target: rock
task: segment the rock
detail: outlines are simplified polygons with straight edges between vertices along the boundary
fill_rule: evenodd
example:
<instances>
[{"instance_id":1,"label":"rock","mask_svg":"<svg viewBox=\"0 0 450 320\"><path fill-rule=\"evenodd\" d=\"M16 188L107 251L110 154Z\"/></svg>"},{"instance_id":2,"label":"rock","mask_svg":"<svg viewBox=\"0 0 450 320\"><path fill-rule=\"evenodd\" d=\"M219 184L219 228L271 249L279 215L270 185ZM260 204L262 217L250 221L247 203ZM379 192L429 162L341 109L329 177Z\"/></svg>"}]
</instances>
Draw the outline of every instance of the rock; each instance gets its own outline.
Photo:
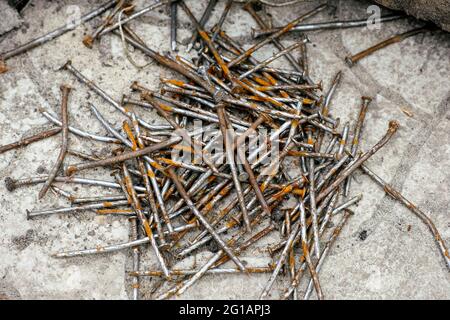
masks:
<instances>
[{"instance_id":1,"label":"rock","mask_svg":"<svg viewBox=\"0 0 450 320\"><path fill-rule=\"evenodd\" d=\"M30 0L9 0L8 3L18 11L21 12L30 2Z\"/></svg>"},{"instance_id":2,"label":"rock","mask_svg":"<svg viewBox=\"0 0 450 320\"><path fill-rule=\"evenodd\" d=\"M445 30L450 32L450 2L446 0L418 0L414 1L406 0L374 0L378 3L382 5L391 9L404 11L408 14L420 19L433 22Z\"/></svg>"},{"instance_id":3,"label":"rock","mask_svg":"<svg viewBox=\"0 0 450 320\"><path fill-rule=\"evenodd\" d=\"M20 26L22 22L22 18L19 16L18 12L9 6L6 1L0 1L0 11L2 14L2 19L0 19L0 35L2 35Z\"/></svg>"}]
</instances>

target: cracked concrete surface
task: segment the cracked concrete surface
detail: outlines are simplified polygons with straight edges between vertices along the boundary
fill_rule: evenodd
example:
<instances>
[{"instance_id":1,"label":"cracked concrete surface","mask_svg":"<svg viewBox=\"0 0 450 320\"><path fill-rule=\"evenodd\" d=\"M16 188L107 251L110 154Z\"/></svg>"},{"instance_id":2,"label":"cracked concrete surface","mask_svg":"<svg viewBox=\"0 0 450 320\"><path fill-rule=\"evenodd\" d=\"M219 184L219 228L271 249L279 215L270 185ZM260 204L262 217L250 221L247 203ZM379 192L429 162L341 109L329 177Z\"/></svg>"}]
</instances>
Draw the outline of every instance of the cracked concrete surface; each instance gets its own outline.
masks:
<instances>
[{"instance_id":1,"label":"cracked concrete surface","mask_svg":"<svg viewBox=\"0 0 450 320\"><path fill-rule=\"evenodd\" d=\"M448 33L423 34L387 48L362 61L350 70L344 62L344 57L368 47L396 33L412 29L419 24L413 20L400 20L382 25L379 30L357 29L312 32L308 34L311 42L308 46L312 79L323 80L326 89L337 71L343 70L343 78L331 105L331 113L341 118L341 123L356 120L362 94L374 97L368 113L361 143L364 150L376 143L385 131L389 120L397 119L402 126L394 139L367 163L371 168L415 203L432 218L446 243L450 243L449 195L450 139L450 38ZM40 186L20 188L11 193L0 183L0 299L128 299L131 286L125 272L131 265L129 251L63 260L50 257L53 252L128 241L128 220L118 217L100 217L91 212L69 215L57 215L26 221L26 210L69 205L64 199L51 193L39 202L37 196ZM426 226L403 206L393 201L367 177L358 173L352 184L352 194L364 193L363 197L325 262L320 277L325 297L329 299L450 299L450 275ZM42 108L59 113L60 84L67 83L74 88L69 105L71 124L91 132L105 134L103 128L90 114L86 101L91 102L118 127L124 118L66 72L57 69L71 58L74 65L119 101L122 93L128 93L131 82L135 79L156 90L159 85L159 76L175 76L172 72L153 63L142 69L136 69L125 58L120 40L115 36L106 36L90 50L81 45L82 38L99 20L95 20L8 62L10 72L0 75L0 146L41 131L48 123L38 110ZM0 37L0 53L64 24L77 7L82 13L97 7L97 1L64 1L37 1L25 10L22 27ZM60 141L57 136L23 148L0 155L0 180L8 176L19 178L45 173L57 157ZM257 298L269 275L233 276L207 276L180 297L190 299L242 299ZM143 16L132 24L136 31L152 48L161 52L169 50L169 19L164 9ZM365 17L369 1L328 1L335 6L314 17L311 21ZM249 30L257 27L247 13L234 7L223 27L233 37L246 46L252 43ZM284 23L317 5L313 3L304 3L294 7L269 9L276 25ZM256 254L264 256L264 249L278 234L258 242L252 252L245 252L242 259L250 263L266 263L269 257L255 259ZM105 152L108 146L70 135L70 147L76 150L87 151L93 148ZM63 189L81 196L106 193L110 190L65 184ZM189 39L192 27L183 12L179 9L179 42L184 43ZM87 177L111 180L106 170L100 169L82 173ZM159 280L144 278L142 282L144 298L151 298L150 289ZM158 265L147 249L143 250L145 256L142 268ZM154 113L135 108L136 112L147 119L163 123ZM191 258L193 263L199 263L212 254L203 250ZM217 20L225 3L220 1L210 20L210 26ZM196 15L200 15L202 5L200 1L187 1ZM282 293L285 283L277 281L271 298ZM268 56L275 49L269 46L257 52L260 57ZM131 52L140 65L150 61L145 56ZM297 40L295 34L282 39L287 45ZM274 65L286 65L283 59ZM69 162L79 161L71 156ZM186 46L180 44L182 54Z\"/></svg>"}]
</instances>

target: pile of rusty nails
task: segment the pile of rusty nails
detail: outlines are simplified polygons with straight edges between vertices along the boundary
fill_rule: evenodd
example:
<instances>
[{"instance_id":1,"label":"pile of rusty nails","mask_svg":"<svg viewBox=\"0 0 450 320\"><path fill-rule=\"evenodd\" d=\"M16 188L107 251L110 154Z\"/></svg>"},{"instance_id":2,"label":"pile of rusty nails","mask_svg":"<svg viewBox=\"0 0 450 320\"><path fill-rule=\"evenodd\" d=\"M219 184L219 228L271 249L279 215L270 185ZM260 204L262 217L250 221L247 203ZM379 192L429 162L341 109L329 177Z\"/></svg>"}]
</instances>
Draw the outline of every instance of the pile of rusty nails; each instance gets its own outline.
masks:
<instances>
[{"instance_id":1,"label":"pile of rusty nails","mask_svg":"<svg viewBox=\"0 0 450 320\"><path fill-rule=\"evenodd\" d=\"M308 74L307 39L302 33L298 42L286 48L279 39L289 32L302 32L313 30L366 26L366 20L329 22L310 24L302 23L325 9L327 5L321 5L278 28L271 28L257 11L262 5L256 0L242 4L228 0L217 24L207 32L204 27L217 1L210 0L199 22L184 1L158 1L136 12L132 3L123 0L109 2L80 18L80 24L110 10L103 23L82 43L92 49L98 39L108 33L119 35L125 42L165 67L180 73L185 79L161 79L164 88L158 93L136 82L130 86L140 99L125 95L121 101L116 101L68 61L63 68L126 117L121 130L113 127L94 105L89 104L93 115L108 132L108 136L93 134L71 126L68 120L70 86L62 85L61 119L42 109L42 114L56 127L0 148L1 153L62 133L60 154L48 175L17 180L8 177L5 181L9 191L28 185L43 183L39 199L50 190L70 200L72 206L27 212L27 218L94 210L100 215L117 215L127 217L130 223L130 242L58 253L53 257L64 258L132 249L133 269L127 272L132 279L133 299L140 297L140 278L150 276L165 279L166 288L155 293L154 298L165 299L182 294L205 274L271 274L259 298L268 298L277 277L286 277L288 285L281 295L282 299L308 299L314 290L319 300L324 298L319 279L319 272L327 255L353 212L350 207L359 201L363 195L348 198L352 174L357 170L364 172L390 196L405 205L429 227L449 269L450 262L447 249L432 220L364 164L393 137L399 127L398 121L390 121L385 135L369 151L360 150L359 145L371 97L363 97L356 124L345 123L341 130L339 120L330 114L330 102L340 82L341 72L336 75L330 89L323 95L322 84L313 82ZM181 7L195 27L187 50L197 49L198 55L194 60L153 51L131 28L127 22L164 5L169 5L171 16L171 49L176 50L177 8ZM242 8L250 14L261 29L253 32L254 39L262 39L246 50L221 29L232 6ZM272 241L267 250L273 262L255 267L245 263L238 257L259 241L278 232L281 240ZM111 145L111 156L104 158L71 150L68 141L69 133ZM85 198L77 197L57 187L56 183L71 183L102 187L119 191L116 195L101 195ZM73 25L68 25L1 55L3 72L7 71L6 60L44 43L72 29ZM393 37L346 60L350 66L377 50L429 29L424 27ZM206 248L214 252L199 269L176 269L171 265ZM107 181L77 177L77 172L98 167L108 168L116 181ZM155 110L168 124L151 124L135 114L130 105ZM245 143L255 131L263 128L274 131L255 150L248 149ZM141 250L151 250L158 264L154 270L139 270ZM172 160L169 156L175 149L190 152L201 160L195 164ZM274 44L280 51L264 61L258 61L252 53L268 44ZM301 174L292 178L283 162L289 158L297 160L296 165ZM269 66L270 62L285 57L291 68L282 69ZM214 153L210 150L217 140L223 140L225 152ZM86 160L80 163L63 165L67 154ZM190 130L195 119L208 123L207 129ZM197 136L208 130L212 133L208 141L199 141ZM380 18L381 23L404 17L392 15ZM302 56L297 60L291 53L298 48ZM284 205L293 199L294 205ZM271 145L279 145L279 152Z\"/></svg>"}]
</instances>

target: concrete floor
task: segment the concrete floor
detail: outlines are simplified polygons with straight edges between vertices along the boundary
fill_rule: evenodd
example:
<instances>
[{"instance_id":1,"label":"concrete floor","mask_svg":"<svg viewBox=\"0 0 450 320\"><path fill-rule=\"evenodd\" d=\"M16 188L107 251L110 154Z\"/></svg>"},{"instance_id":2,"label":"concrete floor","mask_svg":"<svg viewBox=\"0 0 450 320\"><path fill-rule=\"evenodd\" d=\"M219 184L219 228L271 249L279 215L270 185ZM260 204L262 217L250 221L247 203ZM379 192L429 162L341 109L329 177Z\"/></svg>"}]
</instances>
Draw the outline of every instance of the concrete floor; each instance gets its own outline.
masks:
<instances>
[{"instance_id":1,"label":"concrete floor","mask_svg":"<svg viewBox=\"0 0 450 320\"><path fill-rule=\"evenodd\" d=\"M379 30L358 29L310 32L309 56L312 79L323 80L326 90L337 71L343 70L343 80L331 104L332 113L339 116L342 123L356 120L361 96L366 95L374 97L367 116L362 141L363 150L376 143L385 132L389 120L397 119L402 126L394 139L368 162L369 166L431 216L446 243L450 243L449 195L450 189L450 124L449 94L450 90L450 35L442 32L420 35L382 50L350 69L342 59L394 34L414 28L418 23L412 20L401 20L383 25ZM69 205L64 199L49 192L43 200L36 199L40 186L21 188L11 193L0 183L0 299L128 299L131 285L124 272L131 267L129 252L125 252L61 260L49 256L54 252L128 241L128 220L118 217L100 217L91 212L69 215L57 215L26 221L26 210ZM338 239L319 274L326 299L450 299L450 275L426 226L403 206L393 201L365 175L357 174L352 186L353 194L363 193L364 197ZM129 93L130 82L137 80L157 90L160 76L169 76L173 73L155 64L138 70L125 59L120 40L114 36L106 36L91 51L80 44L83 37L96 23L91 22L49 43L8 61L11 71L0 76L0 146L38 132L49 123L38 111L42 108L59 113L60 85L65 82L75 89L70 99L70 123L91 132L106 134L99 124L91 115L86 102L92 102L118 126L124 118L66 72L57 69L69 59L79 69L118 100L123 93ZM20 27L0 37L0 53L64 24L67 17L79 11L83 13L97 6L97 1L65 1L34 1L35 6L26 8ZM8 176L19 178L45 173L57 157L61 139L54 137L24 148L0 155L0 180ZM235 276L207 276L180 297L190 299L244 299L257 298L269 275ZM169 22L167 11L148 13L131 25L152 48L161 52L169 49ZM365 17L369 1L330 1L335 7L321 13L311 21ZM247 13L235 6L225 24L225 30L244 45L253 43L248 31L256 25ZM305 3L286 9L270 9L276 25L284 24L317 4ZM107 152L107 146L70 136L70 144L72 149L88 151L94 148ZM109 190L64 184L63 189L78 195L106 194ZM277 234L257 244L254 250L243 255L243 259L254 264L266 262L268 258L254 258ZM190 36L192 27L180 9L179 42L185 42ZM107 172L101 169L82 173L86 176L111 180ZM149 288L158 280L142 279L144 298L151 298ZM196 15L200 16L201 1L187 1ZM278 281L273 291L272 299L282 293L285 283ZM214 23L222 11L224 1L220 1L210 21ZM145 118L161 121L154 113L135 109ZM157 266L156 261L147 254L143 267ZM195 260L198 264L212 253L205 251L196 255ZM256 54L266 57L274 51L269 45ZM135 52L137 63L144 64L148 59ZM296 40L296 36L288 36L282 41L288 45ZM80 161L70 156L68 162ZM276 65L286 65L281 59ZM185 46L179 45L183 55Z\"/></svg>"}]
</instances>

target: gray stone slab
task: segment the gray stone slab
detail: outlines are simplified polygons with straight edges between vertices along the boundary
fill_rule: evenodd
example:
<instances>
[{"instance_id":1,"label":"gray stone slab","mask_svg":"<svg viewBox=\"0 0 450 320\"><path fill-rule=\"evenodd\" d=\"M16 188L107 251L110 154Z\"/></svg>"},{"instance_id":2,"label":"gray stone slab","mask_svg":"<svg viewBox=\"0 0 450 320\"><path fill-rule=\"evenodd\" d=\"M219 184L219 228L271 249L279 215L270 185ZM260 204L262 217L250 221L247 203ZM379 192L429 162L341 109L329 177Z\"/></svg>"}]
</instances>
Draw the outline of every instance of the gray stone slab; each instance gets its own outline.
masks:
<instances>
[{"instance_id":1,"label":"gray stone slab","mask_svg":"<svg viewBox=\"0 0 450 320\"><path fill-rule=\"evenodd\" d=\"M308 46L311 76L316 81L322 80L327 91L335 74L342 70L342 81L331 104L331 114L341 117L341 124L356 120L362 94L374 97L367 116L361 143L363 149L367 149L379 140L385 132L389 120L397 119L401 125L399 132L385 148L368 162L369 166L411 199L431 217L447 243L450 239L448 206L450 115L448 111L450 62L450 36L442 33L421 35L382 50L350 69L344 62L344 58L396 33L413 28L417 23L409 19L383 25L380 30L371 31L366 28L347 30L318 31L308 34L311 42ZM25 211L68 205L67 201L50 192L41 202L37 198L40 186L21 188L10 194L0 182L0 298L71 299L126 299L130 297L130 281L124 272L132 267L129 252L60 260L50 257L53 252L124 242L128 239L128 222L126 218L97 216L94 212L53 216L27 221ZM421 221L399 204L395 203L364 175L357 173L352 184L352 195L363 192L364 196L332 250L320 274L325 297L332 299L392 299L409 298L450 299L450 277L431 235ZM159 89L159 77L179 77L172 72L153 63L138 70L125 58L121 41L115 36L106 36L90 50L81 45L82 38L98 23L98 19L8 62L11 71L0 76L0 146L42 130L48 123L40 114L41 107L59 114L60 86L64 82L74 87L69 106L71 124L97 134L107 134L89 111L88 102L92 103L119 128L124 117L66 72L57 69L71 58L74 65L117 100L130 92L131 81L136 80L155 90ZM179 298L190 299L222 298L226 299L257 298L268 279L268 275L207 276ZM60 142L57 136L0 156L0 179L10 176L18 178L47 172L57 155ZM5 35L0 52L62 25L75 8L73 0L37 3L23 12L29 26ZM132 23L133 28L153 48L161 52L169 50L169 19L164 8L144 16ZM250 35L250 28L257 27L251 17L235 6L225 24L225 30L246 48L254 43ZM354 18L367 16L368 1L333 1L336 8L327 9L310 21ZM263 265L270 261L265 249L269 244L279 240L279 233L275 232L241 256L251 264ZM318 4L307 2L291 8L269 8L275 25L282 25ZM96 149L107 151L110 146L81 139L70 135L71 148L82 151ZM65 190L81 196L96 194L115 194L112 190L70 185L60 186ZM180 9L179 42L184 43L190 38L192 26ZM212 253L200 250L178 267L200 266ZM157 268L157 263L149 246L143 246L142 269ZM131 107L149 122L165 123L154 112ZM83 171L82 176L113 180L105 169ZM152 298L150 289L159 279L142 278L143 298ZM81 13L98 6L97 1L76 1ZM275 283L271 298L277 298L286 286L285 279ZM187 1L197 18L202 14L201 1ZM274 52L273 46L267 46L256 53L261 60ZM151 61L140 53L130 51L137 63L145 64ZM220 1L208 25L212 26L219 16L224 3ZM290 35L281 40L287 45L299 40L298 35ZM286 60L281 59L273 65L287 66ZM180 43L180 54L185 55L185 46ZM70 157L67 162L79 162L76 158Z\"/></svg>"},{"instance_id":2,"label":"gray stone slab","mask_svg":"<svg viewBox=\"0 0 450 320\"><path fill-rule=\"evenodd\" d=\"M22 19L16 10L9 6L6 1L2 1L1 3L0 1L0 11L2 14L2 19L0 19L0 36L10 31L19 27L22 23Z\"/></svg>"}]
</instances>

